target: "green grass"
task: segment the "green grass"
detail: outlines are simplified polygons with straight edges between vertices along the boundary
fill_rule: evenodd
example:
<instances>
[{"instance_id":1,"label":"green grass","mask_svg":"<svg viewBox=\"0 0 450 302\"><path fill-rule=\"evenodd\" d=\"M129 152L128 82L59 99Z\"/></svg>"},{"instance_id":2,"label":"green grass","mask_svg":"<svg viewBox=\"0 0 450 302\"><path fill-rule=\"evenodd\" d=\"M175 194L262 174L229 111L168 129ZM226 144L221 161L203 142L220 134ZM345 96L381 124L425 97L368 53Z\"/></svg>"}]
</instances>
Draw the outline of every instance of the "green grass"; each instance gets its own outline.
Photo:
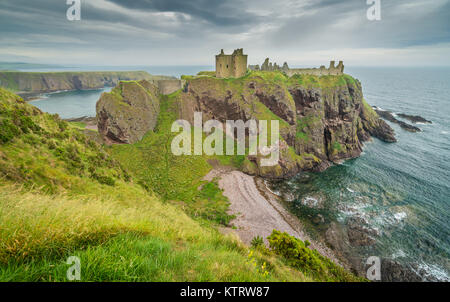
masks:
<instances>
[{"instance_id":1,"label":"green grass","mask_svg":"<svg viewBox=\"0 0 450 302\"><path fill-rule=\"evenodd\" d=\"M338 152L342 151L343 147L342 146L339 142L334 142L332 145L332 149L338 151Z\"/></svg>"},{"instance_id":2,"label":"green grass","mask_svg":"<svg viewBox=\"0 0 450 302\"><path fill-rule=\"evenodd\" d=\"M80 129L85 129L87 125L87 124L83 122L69 122L70 125Z\"/></svg>"},{"instance_id":3,"label":"green grass","mask_svg":"<svg viewBox=\"0 0 450 302\"><path fill-rule=\"evenodd\" d=\"M121 163L138 181L147 190L155 193L162 199L179 205L194 218L204 219L211 222L227 225L232 217L227 212L229 202L221 193L215 183L208 183L202 179L213 168L207 161L215 159L226 165L240 165L244 156L189 156L185 155L177 156L173 155L170 148L170 142L176 134L171 132L171 125L177 119L178 105L178 93L163 97L160 105L161 109L156 129L147 133L141 141L132 145L116 145L111 148L112 157ZM217 191L212 195L205 195L204 189L212 189Z\"/></svg>"},{"instance_id":4,"label":"green grass","mask_svg":"<svg viewBox=\"0 0 450 302\"><path fill-rule=\"evenodd\" d=\"M226 213L229 203L215 181L207 182L201 179L211 168L209 159L234 165L243 165L243 157L172 156L167 144L171 136L170 127L179 109L178 92L163 98L161 102L161 112L156 130L147 134L142 141L133 145L116 145L107 149L88 139L82 132L81 125L67 123L52 115L44 114L8 91L0 89L0 122L13 132L13 136L5 135L0 147L0 281L66 281L66 259L70 256L80 256L82 268L82 281L306 281L339 280L330 275L315 275L310 271L291 266L288 259L271 251L254 251L243 245L236 237L221 235L217 226L227 225L232 217Z\"/></svg>"}]
</instances>

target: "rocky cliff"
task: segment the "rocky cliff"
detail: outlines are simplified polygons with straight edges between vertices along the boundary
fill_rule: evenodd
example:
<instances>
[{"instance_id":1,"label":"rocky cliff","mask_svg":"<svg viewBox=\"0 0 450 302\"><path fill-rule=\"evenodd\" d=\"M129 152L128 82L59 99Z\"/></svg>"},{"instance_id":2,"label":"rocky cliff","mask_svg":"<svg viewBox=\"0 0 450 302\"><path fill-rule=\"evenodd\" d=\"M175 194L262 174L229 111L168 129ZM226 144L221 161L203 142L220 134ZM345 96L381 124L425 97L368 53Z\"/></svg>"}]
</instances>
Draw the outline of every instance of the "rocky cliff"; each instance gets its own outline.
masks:
<instances>
[{"instance_id":1,"label":"rocky cliff","mask_svg":"<svg viewBox=\"0 0 450 302\"><path fill-rule=\"evenodd\" d=\"M297 75L289 77L280 72L263 72L253 71L244 77L236 79L220 79L208 76L186 77L187 82L184 89L173 97L178 104L177 117L193 122L194 111L202 111L204 120L215 119L221 121L241 119L245 121L250 119L263 120L279 120L281 137L280 160L278 165L271 167L260 166L260 158L256 156L248 156L242 164L241 169L247 173L272 178L282 178L291 176L302 170L320 171L339 161L359 156L362 151L363 142L375 136L387 142L396 142L393 131L387 123L380 119L374 110L364 101L360 82L348 75L324 76Z\"/></svg>"},{"instance_id":2,"label":"rocky cliff","mask_svg":"<svg viewBox=\"0 0 450 302\"><path fill-rule=\"evenodd\" d=\"M17 92L22 95L50 92L65 90L80 90L101 88L105 86L113 86L117 85L119 81L136 80L146 80L150 82L154 82L163 79L173 79L172 77L162 76L154 76L142 71L101 72L25 72L5 71L0 73L0 86Z\"/></svg>"},{"instance_id":3,"label":"rocky cliff","mask_svg":"<svg viewBox=\"0 0 450 302\"><path fill-rule=\"evenodd\" d=\"M347 75L316 77L318 76L296 75L290 78L280 72L253 72L243 78L222 80L211 77L200 77L189 79L185 91L178 96L181 106L180 117L192 121L193 112L202 110L205 120L212 118L221 121L240 119L246 120L251 119L278 119L280 123L280 134L283 140L279 165L274 167L261 167L257 158L249 157L243 166L243 170L248 173L274 178L291 176L301 170L324 170L332 164L342 160L359 156L362 151L363 142L374 136L388 142L395 142L394 132L387 123L380 119L371 107L364 101L360 82Z\"/></svg>"},{"instance_id":4,"label":"rocky cliff","mask_svg":"<svg viewBox=\"0 0 450 302\"><path fill-rule=\"evenodd\" d=\"M160 108L158 88L147 80L138 81L121 82L109 93L103 93L96 105L98 131L107 143L134 143L140 140L148 130L153 130L156 124Z\"/></svg>"}]
</instances>

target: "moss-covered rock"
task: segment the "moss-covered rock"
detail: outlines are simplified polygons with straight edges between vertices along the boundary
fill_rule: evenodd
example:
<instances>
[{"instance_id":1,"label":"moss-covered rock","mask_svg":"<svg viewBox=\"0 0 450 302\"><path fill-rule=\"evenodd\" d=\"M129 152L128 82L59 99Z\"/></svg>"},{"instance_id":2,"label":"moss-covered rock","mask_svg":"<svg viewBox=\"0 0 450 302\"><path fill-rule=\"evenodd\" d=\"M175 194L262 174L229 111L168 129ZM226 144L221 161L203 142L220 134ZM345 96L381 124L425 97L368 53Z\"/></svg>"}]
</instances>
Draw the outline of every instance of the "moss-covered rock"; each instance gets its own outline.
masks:
<instances>
[{"instance_id":1,"label":"moss-covered rock","mask_svg":"<svg viewBox=\"0 0 450 302\"><path fill-rule=\"evenodd\" d=\"M176 92L173 98L177 108L177 118L186 120L193 124L195 112L202 112L203 122L213 119L224 123L228 120L278 120L280 132L280 158L277 165L267 167L261 166L261 156L249 156L242 162L241 169L246 173L272 178L282 178L291 176L302 170L322 171L333 163L360 155L363 143L373 135L388 142L395 141L393 130L383 121L378 116L363 99L362 91L360 82L348 75L324 76L298 75L289 77L281 72L265 72L253 71L240 78L217 78L205 75L184 77L186 81L185 89ZM123 82L109 94L104 94L99 102L97 110L99 117L99 130L110 142L131 143L141 139L146 129L153 129L156 111L148 111L140 109L146 102L157 103L156 98L146 97L143 89L135 82L129 83ZM136 125L142 128L136 129Z\"/></svg>"},{"instance_id":2,"label":"moss-covered rock","mask_svg":"<svg viewBox=\"0 0 450 302\"><path fill-rule=\"evenodd\" d=\"M153 130L156 124L160 108L159 97L159 91L156 86L145 80L137 82L136 81L122 82L109 93L103 93L96 105L98 129L101 134L107 143L134 143L140 140L149 130Z\"/></svg>"},{"instance_id":3,"label":"moss-covered rock","mask_svg":"<svg viewBox=\"0 0 450 302\"><path fill-rule=\"evenodd\" d=\"M274 178L291 176L301 170L324 170L334 162L359 156L362 150L362 144L373 135L388 142L396 141L392 130L364 101L360 82L348 75L324 76L296 75L290 78L281 72L262 72L254 71L239 79L220 79L212 77L191 77L187 79L187 89L180 93L180 118L193 122L193 112L202 111L204 120L213 119L221 121L242 119L270 120L280 120L280 132L282 143L287 143L285 150L281 150L279 164L273 167L261 167L258 157L249 157L242 166L244 172Z\"/></svg>"}]
</instances>

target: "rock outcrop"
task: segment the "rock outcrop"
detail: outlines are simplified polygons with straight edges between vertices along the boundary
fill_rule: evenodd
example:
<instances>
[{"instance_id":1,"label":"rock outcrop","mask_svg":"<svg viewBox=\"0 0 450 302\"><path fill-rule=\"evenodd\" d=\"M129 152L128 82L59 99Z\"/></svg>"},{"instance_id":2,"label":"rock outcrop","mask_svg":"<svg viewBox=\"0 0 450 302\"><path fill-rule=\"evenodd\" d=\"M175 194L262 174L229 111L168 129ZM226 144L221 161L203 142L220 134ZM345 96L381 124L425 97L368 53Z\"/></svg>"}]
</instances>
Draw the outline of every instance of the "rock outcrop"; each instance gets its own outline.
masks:
<instances>
[{"instance_id":1,"label":"rock outcrop","mask_svg":"<svg viewBox=\"0 0 450 302\"><path fill-rule=\"evenodd\" d=\"M387 123L380 119L374 111L363 99L361 85L358 81L347 75L322 77L300 76L287 77L280 72L253 72L244 78L229 80L223 80L210 77L201 77L190 79L185 90L178 96L181 110L179 117L192 122L194 111L202 111L204 120L213 119L221 121L241 119L245 121L252 119L278 119L280 123L280 134L283 141L279 165L272 167L261 167L256 157L248 157L243 166L244 172L271 178L280 178L292 176L302 170L321 171L338 161L359 156L362 151L363 142L375 136L387 142L396 142L394 132Z\"/></svg>"},{"instance_id":2,"label":"rock outcrop","mask_svg":"<svg viewBox=\"0 0 450 302\"><path fill-rule=\"evenodd\" d=\"M421 130L420 128L413 126L395 118L393 113L392 112L379 109L376 108L374 109L380 117L394 123L398 124L403 129L410 132L420 132Z\"/></svg>"},{"instance_id":3,"label":"rock outcrop","mask_svg":"<svg viewBox=\"0 0 450 302\"><path fill-rule=\"evenodd\" d=\"M224 123L228 120L278 120L280 129L280 158L277 165L267 167L261 165L262 156L247 156L240 167L243 172L268 178L284 178L292 176L302 170L321 171L342 160L359 156L362 151L363 142L369 140L371 136L375 136L387 142L395 142L394 132L363 99L361 85L358 81L347 75L327 76L322 77L299 75L289 77L280 72L252 72L246 76L236 79L221 79L209 76L188 77L183 90L172 96L172 101L177 104L177 118L188 120L192 125L195 112L202 112L204 121L214 119ZM104 94L97 105L99 130L110 142L131 143L140 139L147 129L152 129L156 120L157 111L144 107L157 102L154 88L150 90L152 95L140 100L136 93L140 92L142 96L146 95L137 83L122 83L109 94Z\"/></svg>"},{"instance_id":4,"label":"rock outcrop","mask_svg":"<svg viewBox=\"0 0 450 302\"><path fill-rule=\"evenodd\" d=\"M401 119L402 118L409 120L410 122L417 123L432 124L432 121L430 121L420 116L416 115L411 115L403 113L399 113L398 115Z\"/></svg>"},{"instance_id":5,"label":"rock outcrop","mask_svg":"<svg viewBox=\"0 0 450 302\"><path fill-rule=\"evenodd\" d=\"M157 87L146 80L141 81L121 82L109 93L103 93L96 105L98 130L107 143L134 143L140 140L149 130L153 130L156 124L159 111L159 91Z\"/></svg>"}]
</instances>

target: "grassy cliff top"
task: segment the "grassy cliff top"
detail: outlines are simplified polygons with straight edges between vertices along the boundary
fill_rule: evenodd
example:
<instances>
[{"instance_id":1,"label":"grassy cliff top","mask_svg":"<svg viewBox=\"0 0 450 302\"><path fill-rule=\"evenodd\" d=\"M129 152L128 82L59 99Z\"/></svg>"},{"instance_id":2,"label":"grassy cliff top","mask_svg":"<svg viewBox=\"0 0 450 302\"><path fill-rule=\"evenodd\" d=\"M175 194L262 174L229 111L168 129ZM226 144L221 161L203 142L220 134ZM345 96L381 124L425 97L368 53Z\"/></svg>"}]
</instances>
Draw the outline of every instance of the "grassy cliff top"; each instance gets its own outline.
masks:
<instances>
[{"instance_id":1,"label":"grassy cliff top","mask_svg":"<svg viewBox=\"0 0 450 302\"><path fill-rule=\"evenodd\" d=\"M349 83L357 85L358 80L347 74L339 75L328 75L324 76L308 75L293 75L291 78L281 71L248 71L245 76L238 78L216 78L214 73L210 72L201 72L194 76L183 75L182 79L188 80L211 79L215 79L219 81L236 84L243 83L247 83L251 81L263 81L275 84L283 84L288 86L299 85L307 87L319 87L324 88L341 86Z\"/></svg>"}]
</instances>

